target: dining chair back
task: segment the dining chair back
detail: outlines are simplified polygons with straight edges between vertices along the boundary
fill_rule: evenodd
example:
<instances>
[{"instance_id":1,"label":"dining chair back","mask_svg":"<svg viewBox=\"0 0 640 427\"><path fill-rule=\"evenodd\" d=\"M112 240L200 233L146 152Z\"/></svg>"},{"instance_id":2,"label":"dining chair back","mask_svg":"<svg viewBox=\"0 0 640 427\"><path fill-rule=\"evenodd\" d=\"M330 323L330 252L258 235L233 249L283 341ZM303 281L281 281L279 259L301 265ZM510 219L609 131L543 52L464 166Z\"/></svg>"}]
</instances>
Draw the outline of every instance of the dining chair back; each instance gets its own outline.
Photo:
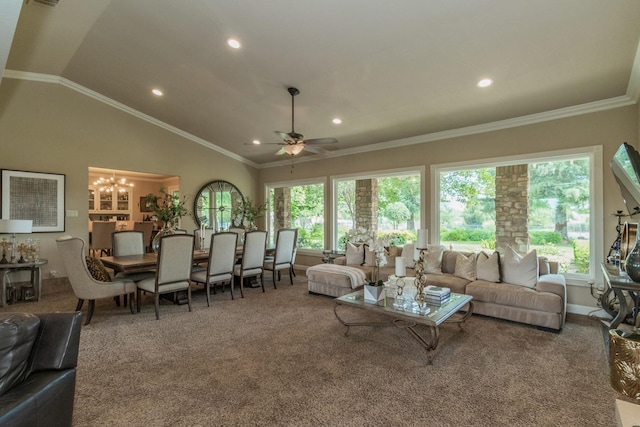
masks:
<instances>
[{"instance_id":1,"label":"dining chair back","mask_svg":"<svg viewBox=\"0 0 640 427\"><path fill-rule=\"evenodd\" d=\"M130 230L132 231L117 231L112 234L112 248L113 256L117 257L133 255L141 255L145 253L144 234L142 231Z\"/></svg>"},{"instance_id":2,"label":"dining chair back","mask_svg":"<svg viewBox=\"0 0 640 427\"><path fill-rule=\"evenodd\" d=\"M201 229L194 230L194 233L196 241L196 248L201 249L210 248L212 235L215 233L213 229L209 228L205 228L203 234ZM204 242L202 241L202 237L204 237Z\"/></svg>"},{"instance_id":3,"label":"dining chair back","mask_svg":"<svg viewBox=\"0 0 640 427\"><path fill-rule=\"evenodd\" d=\"M246 232L243 247L241 263L234 266L234 277L237 278L240 284L241 297L244 297L243 293L244 279L250 277L260 277L262 291L265 292L263 277L263 267L266 248L267 232L262 230Z\"/></svg>"},{"instance_id":4,"label":"dining chair back","mask_svg":"<svg viewBox=\"0 0 640 427\"><path fill-rule=\"evenodd\" d=\"M194 271L191 275L191 280L195 282L205 284L206 289L207 305L210 306L210 288L213 284L215 294L215 284L222 283L224 292L224 283L230 282L232 300L234 299L233 278L234 267L236 258L236 248L238 236L236 233L227 232L212 234L209 250L209 257L206 271Z\"/></svg>"},{"instance_id":5,"label":"dining chair back","mask_svg":"<svg viewBox=\"0 0 640 427\"><path fill-rule=\"evenodd\" d=\"M124 279L108 282L102 282L93 278L88 269L84 249L85 243L82 239L69 236L64 236L56 239L57 247L60 255L73 291L78 300L76 311L80 311L85 300L89 301L88 311L85 325L89 324L93 315L95 303L95 299L116 297L122 294L129 295L129 306L133 315L133 295L136 289L136 285L133 281Z\"/></svg>"},{"instance_id":6,"label":"dining chair back","mask_svg":"<svg viewBox=\"0 0 640 427\"><path fill-rule=\"evenodd\" d=\"M167 235L160 239L158 252L155 277L142 280L137 284L137 310L140 311L141 297L141 291L145 291L154 294L155 298L155 311L156 319L159 320L159 298L161 294L170 293L187 290L189 311L191 311L191 291L190 287L191 269L193 262L194 241L194 236L190 234L175 234L173 235Z\"/></svg>"},{"instance_id":7,"label":"dining chair back","mask_svg":"<svg viewBox=\"0 0 640 427\"><path fill-rule=\"evenodd\" d=\"M296 246L297 236L297 229L279 229L276 236L276 243L274 256L272 257L265 258L264 269L268 271L272 271L273 275L274 288L276 288L276 272L278 272L278 276L280 276L279 271L285 269L289 271L291 285L293 285L293 278L292 271L293 259Z\"/></svg>"},{"instance_id":8,"label":"dining chair back","mask_svg":"<svg viewBox=\"0 0 640 427\"><path fill-rule=\"evenodd\" d=\"M134 224L134 230L138 231L142 231L144 234L144 243L146 252L151 252L151 247L153 232L154 223L149 221L145 221L141 222L137 220Z\"/></svg>"},{"instance_id":9,"label":"dining chair back","mask_svg":"<svg viewBox=\"0 0 640 427\"><path fill-rule=\"evenodd\" d=\"M112 234L115 230L116 223L113 221L93 221L92 228L90 249L95 257L96 251L100 255L104 253L108 255L111 254L112 244Z\"/></svg>"}]
</instances>

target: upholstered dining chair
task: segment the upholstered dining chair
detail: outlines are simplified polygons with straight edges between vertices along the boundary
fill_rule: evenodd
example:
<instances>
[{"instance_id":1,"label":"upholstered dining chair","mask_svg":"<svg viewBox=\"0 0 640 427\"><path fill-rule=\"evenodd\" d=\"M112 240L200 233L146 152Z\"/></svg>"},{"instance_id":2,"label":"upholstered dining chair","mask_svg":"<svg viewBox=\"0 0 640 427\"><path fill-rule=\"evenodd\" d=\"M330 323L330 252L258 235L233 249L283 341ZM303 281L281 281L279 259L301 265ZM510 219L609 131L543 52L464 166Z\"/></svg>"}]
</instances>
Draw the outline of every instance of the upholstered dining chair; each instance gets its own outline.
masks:
<instances>
[{"instance_id":1,"label":"upholstered dining chair","mask_svg":"<svg viewBox=\"0 0 640 427\"><path fill-rule=\"evenodd\" d=\"M192 311L191 302L191 291L190 287L191 269L193 261L194 240L194 236L190 234L165 235L160 241L157 258L156 273L154 277L142 280L137 283L137 311L140 312L142 291L154 294L155 300L155 311L156 319L159 320L159 298L161 294L178 292L187 290L188 300L188 307L190 312Z\"/></svg>"},{"instance_id":2,"label":"upholstered dining chair","mask_svg":"<svg viewBox=\"0 0 640 427\"><path fill-rule=\"evenodd\" d=\"M89 324L92 318L96 299L105 298L110 298L122 295L130 295L129 306L132 314L134 313L133 302L136 285L133 281L125 279L108 282L101 282L93 278L88 270L85 258L84 246L85 244L82 239L69 236L64 236L56 239L57 246L74 293L78 300L76 311L80 311L85 300L89 300L89 305L85 325Z\"/></svg>"},{"instance_id":3,"label":"upholstered dining chair","mask_svg":"<svg viewBox=\"0 0 640 427\"><path fill-rule=\"evenodd\" d=\"M144 255L146 249L144 233L143 231L128 230L130 231L117 231L112 234L112 252L114 257L128 256L133 255ZM130 272L117 272L114 279L128 279L137 282L141 280L154 277L155 274L153 270L145 270ZM124 303L127 304L127 294L124 297ZM119 305L119 298L116 298L116 304Z\"/></svg>"},{"instance_id":4,"label":"upholstered dining chair","mask_svg":"<svg viewBox=\"0 0 640 427\"><path fill-rule=\"evenodd\" d=\"M134 231L141 231L144 233L144 237L145 251L147 252L151 252L151 246L153 233L153 229L154 225L153 222L145 221L141 222L137 220L134 224Z\"/></svg>"},{"instance_id":5,"label":"upholstered dining chair","mask_svg":"<svg viewBox=\"0 0 640 427\"><path fill-rule=\"evenodd\" d=\"M224 283L229 281L231 289L231 296L234 300L233 278L236 255L236 250L238 235L230 232L215 233L211 237L207 269L203 271L196 271L191 273L191 280L195 282L205 284L206 290L207 306L210 306L210 288L213 284L215 294L215 284L222 283L224 291Z\"/></svg>"},{"instance_id":6,"label":"upholstered dining chair","mask_svg":"<svg viewBox=\"0 0 640 427\"><path fill-rule=\"evenodd\" d=\"M111 253L112 245L112 239L111 234L115 232L116 222L112 221L93 221L92 226L90 249L95 257L97 251L100 255L104 253L108 255Z\"/></svg>"},{"instance_id":7,"label":"upholstered dining chair","mask_svg":"<svg viewBox=\"0 0 640 427\"><path fill-rule=\"evenodd\" d=\"M243 299L243 283L245 278L252 277L260 277L262 291L265 293L263 275L263 267L266 248L267 232L262 230L258 230L245 233L241 263L234 266L234 278L237 278L240 284L241 296Z\"/></svg>"},{"instance_id":8,"label":"upholstered dining chair","mask_svg":"<svg viewBox=\"0 0 640 427\"><path fill-rule=\"evenodd\" d=\"M276 236L276 243L274 256L265 258L264 266L264 270L273 272L273 278L274 288L277 288L276 283L276 271L278 274L278 281L280 278L280 270L288 270L291 284L293 286L293 275L292 271L294 252L296 247L297 235L297 229L279 229Z\"/></svg>"}]
</instances>

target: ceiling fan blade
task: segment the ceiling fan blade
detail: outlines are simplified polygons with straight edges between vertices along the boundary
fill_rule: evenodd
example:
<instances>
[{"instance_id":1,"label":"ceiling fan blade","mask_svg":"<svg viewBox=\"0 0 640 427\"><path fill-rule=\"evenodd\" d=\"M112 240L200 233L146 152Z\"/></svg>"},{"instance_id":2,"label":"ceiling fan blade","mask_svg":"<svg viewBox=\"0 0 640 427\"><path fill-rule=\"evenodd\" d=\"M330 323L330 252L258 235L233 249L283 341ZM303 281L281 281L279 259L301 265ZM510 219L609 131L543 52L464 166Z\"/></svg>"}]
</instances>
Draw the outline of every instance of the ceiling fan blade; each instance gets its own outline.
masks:
<instances>
[{"instance_id":1,"label":"ceiling fan blade","mask_svg":"<svg viewBox=\"0 0 640 427\"><path fill-rule=\"evenodd\" d=\"M338 143L337 139L333 138L318 138L316 139L309 139L305 140L306 145L307 144L314 145L320 145Z\"/></svg>"},{"instance_id":2,"label":"ceiling fan blade","mask_svg":"<svg viewBox=\"0 0 640 427\"><path fill-rule=\"evenodd\" d=\"M316 146L307 144L306 146L305 144L305 150L306 150L313 153L320 154L325 154L329 152L319 146Z\"/></svg>"}]
</instances>

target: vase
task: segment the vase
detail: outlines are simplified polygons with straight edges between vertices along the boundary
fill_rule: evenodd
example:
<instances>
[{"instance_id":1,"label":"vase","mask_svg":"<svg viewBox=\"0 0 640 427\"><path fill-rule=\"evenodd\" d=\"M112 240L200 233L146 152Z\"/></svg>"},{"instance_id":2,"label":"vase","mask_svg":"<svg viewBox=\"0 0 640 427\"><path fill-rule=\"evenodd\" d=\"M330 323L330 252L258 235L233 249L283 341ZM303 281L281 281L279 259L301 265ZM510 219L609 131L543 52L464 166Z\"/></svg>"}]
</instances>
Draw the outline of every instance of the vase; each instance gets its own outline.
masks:
<instances>
[{"instance_id":1,"label":"vase","mask_svg":"<svg viewBox=\"0 0 640 427\"><path fill-rule=\"evenodd\" d=\"M627 256L625 261L625 269L630 279L636 282L640 282L640 247L637 238L635 244Z\"/></svg>"},{"instance_id":2,"label":"vase","mask_svg":"<svg viewBox=\"0 0 640 427\"><path fill-rule=\"evenodd\" d=\"M385 286L374 286L366 284L364 286L364 301L368 303L377 303L380 301L384 300L385 294Z\"/></svg>"},{"instance_id":3,"label":"vase","mask_svg":"<svg viewBox=\"0 0 640 427\"><path fill-rule=\"evenodd\" d=\"M171 227L166 221L163 227L154 237L152 241L152 248L153 252L157 254L159 250L161 238L167 235L171 235L176 234L175 230L171 228Z\"/></svg>"}]
</instances>

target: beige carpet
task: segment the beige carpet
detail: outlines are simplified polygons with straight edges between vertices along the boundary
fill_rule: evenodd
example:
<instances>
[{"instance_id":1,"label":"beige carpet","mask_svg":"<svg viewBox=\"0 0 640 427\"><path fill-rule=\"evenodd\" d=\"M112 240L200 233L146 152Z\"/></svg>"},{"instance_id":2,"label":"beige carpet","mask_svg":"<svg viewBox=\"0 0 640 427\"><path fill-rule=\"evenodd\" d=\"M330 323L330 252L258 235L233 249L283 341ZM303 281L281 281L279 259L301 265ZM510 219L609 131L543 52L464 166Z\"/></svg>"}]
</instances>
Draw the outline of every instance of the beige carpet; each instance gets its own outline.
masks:
<instances>
[{"instance_id":1,"label":"beige carpet","mask_svg":"<svg viewBox=\"0 0 640 427\"><path fill-rule=\"evenodd\" d=\"M164 303L161 308L161 319L156 322L151 297L146 297L140 314L131 315L127 308L116 308L112 301L97 301L93 322L82 329L74 418L75 426L201 426L264 425L295 426L315 425L348 426L614 426L615 391L610 387L602 331L597 322L573 315L560 335L523 325L473 315L462 333L454 324L442 326L440 344L432 366L426 366L422 348L403 330L396 328L353 328L346 338L343 326L334 318L332 298L307 294L305 277L300 272L293 287L283 280L276 291L269 281L265 295L258 289L247 289L244 298L231 301L229 292L213 296L212 306L207 308L204 293L194 294L193 312L189 313L187 307ZM47 294L41 303L29 302L6 307L1 311L71 311L77 300L67 291ZM347 313L357 317L360 311Z\"/></svg>"}]
</instances>

